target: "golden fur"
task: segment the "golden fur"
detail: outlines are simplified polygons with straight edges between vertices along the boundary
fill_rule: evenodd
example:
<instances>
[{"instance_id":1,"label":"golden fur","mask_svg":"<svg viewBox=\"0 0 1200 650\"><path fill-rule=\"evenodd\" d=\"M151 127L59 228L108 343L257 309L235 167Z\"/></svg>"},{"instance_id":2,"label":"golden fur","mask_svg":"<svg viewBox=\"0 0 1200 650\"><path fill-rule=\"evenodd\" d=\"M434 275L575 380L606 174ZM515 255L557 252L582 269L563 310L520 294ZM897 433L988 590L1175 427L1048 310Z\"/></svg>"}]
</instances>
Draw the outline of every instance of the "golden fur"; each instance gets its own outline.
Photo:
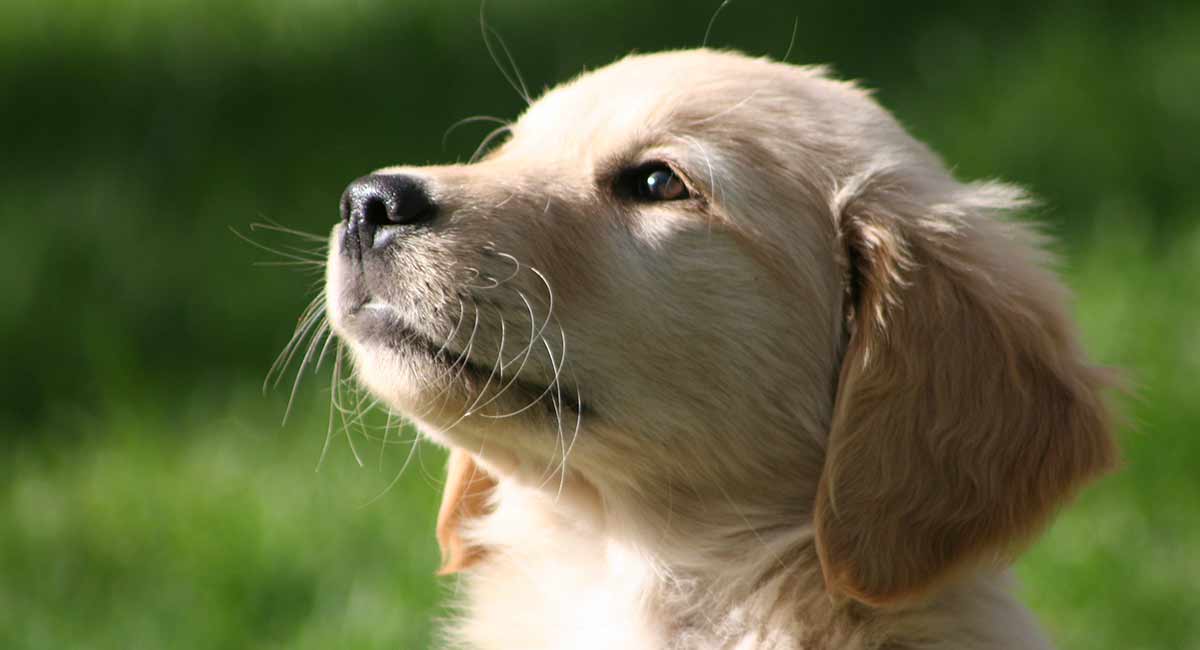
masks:
<instances>
[{"instance_id":1,"label":"golden fur","mask_svg":"<svg viewBox=\"0 0 1200 650\"><path fill-rule=\"evenodd\" d=\"M1078 487L1113 466L1115 453L1102 394L1111 379L1085 360L1068 314L1070 297L1050 270L1040 236L1012 216L1027 204L1020 190L1000 183L960 183L863 91L822 71L704 49L630 57L546 93L514 124L508 141L475 164L379 170L425 178L439 210L436 221L395 239L368 268L338 252L343 227L336 227L326 284L333 328L350 345L359 381L430 437L453 450L438 532L449 571L462 571L462 614L446 631L446 645L467 648L1047 648L1031 617L1010 595L1004 567ZM624 171L648 161L667 163L687 185L691 199L662 202L631 201L612 190ZM420 353L390 335L427 340L441 349ZM364 326L384 313L393 329Z\"/></svg>"}]
</instances>

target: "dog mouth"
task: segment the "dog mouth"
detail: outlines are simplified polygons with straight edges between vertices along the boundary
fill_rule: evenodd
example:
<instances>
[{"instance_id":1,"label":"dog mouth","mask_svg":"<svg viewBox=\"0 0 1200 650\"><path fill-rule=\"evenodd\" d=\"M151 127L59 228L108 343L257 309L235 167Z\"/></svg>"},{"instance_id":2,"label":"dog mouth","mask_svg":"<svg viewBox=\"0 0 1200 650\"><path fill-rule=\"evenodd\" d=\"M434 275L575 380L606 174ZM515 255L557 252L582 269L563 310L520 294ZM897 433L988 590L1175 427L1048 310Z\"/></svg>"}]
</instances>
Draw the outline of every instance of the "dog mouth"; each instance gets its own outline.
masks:
<instances>
[{"instance_id":1,"label":"dog mouth","mask_svg":"<svg viewBox=\"0 0 1200 650\"><path fill-rule=\"evenodd\" d=\"M423 333L408 324L398 309L378 299L366 299L346 311L345 322L347 329L359 343L380 345L407 353L420 353L434 360L450 356L458 356L449 349L448 343L438 344L433 337Z\"/></svg>"},{"instance_id":2,"label":"dog mouth","mask_svg":"<svg viewBox=\"0 0 1200 650\"><path fill-rule=\"evenodd\" d=\"M443 377L455 377L461 381L487 389L491 387L504 392L512 391L523 398L527 405L516 412L523 411L536 403L552 414L559 410L565 410L581 415L589 410L579 397L576 391L557 380L547 384L517 376L505 375L501 367L477 361L471 353L469 346L466 350L455 349L450 343L457 333L452 331L444 341L425 333L410 325L399 309L378 299L367 299L346 312L345 327L358 343L381 346L409 359L418 359L437 368Z\"/></svg>"}]
</instances>

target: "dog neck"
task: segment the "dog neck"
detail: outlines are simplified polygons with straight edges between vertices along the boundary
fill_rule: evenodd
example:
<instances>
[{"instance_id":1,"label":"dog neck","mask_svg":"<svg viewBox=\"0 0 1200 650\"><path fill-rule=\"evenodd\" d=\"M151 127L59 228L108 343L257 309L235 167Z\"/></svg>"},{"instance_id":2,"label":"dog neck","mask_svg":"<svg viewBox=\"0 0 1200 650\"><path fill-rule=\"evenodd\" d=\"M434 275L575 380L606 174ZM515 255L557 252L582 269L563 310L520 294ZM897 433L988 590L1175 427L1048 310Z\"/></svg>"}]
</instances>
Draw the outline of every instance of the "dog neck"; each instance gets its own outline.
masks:
<instances>
[{"instance_id":1,"label":"dog neck","mask_svg":"<svg viewBox=\"0 0 1200 650\"><path fill-rule=\"evenodd\" d=\"M759 648L773 649L964 648L1048 648L1035 623L1009 593L1008 579L1001 574L980 574L953 585L921 605L893 611L874 609L827 592L804 508L779 511L768 503L739 500L730 494L704 495L702 490L674 491L672 508L646 502L641 490L592 489L575 483L555 491L502 479L497 488L495 510L467 531L473 542L489 549L488 555L463 578L466 616L451 632L463 648ZM645 512L663 512L661 519L646 519Z\"/></svg>"}]
</instances>

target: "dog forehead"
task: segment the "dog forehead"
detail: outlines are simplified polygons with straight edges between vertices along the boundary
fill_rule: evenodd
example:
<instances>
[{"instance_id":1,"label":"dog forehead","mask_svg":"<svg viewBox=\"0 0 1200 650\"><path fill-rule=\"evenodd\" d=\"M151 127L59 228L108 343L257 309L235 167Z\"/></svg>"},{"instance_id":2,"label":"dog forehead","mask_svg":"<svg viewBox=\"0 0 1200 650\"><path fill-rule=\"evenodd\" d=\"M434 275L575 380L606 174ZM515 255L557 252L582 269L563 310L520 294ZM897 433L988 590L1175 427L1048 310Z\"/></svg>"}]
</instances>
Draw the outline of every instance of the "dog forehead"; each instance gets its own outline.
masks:
<instances>
[{"instance_id":1,"label":"dog forehead","mask_svg":"<svg viewBox=\"0 0 1200 650\"><path fill-rule=\"evenodd\" d=\"M571 155L608 153L606 144L616 145L633 140L653 140L656 133L686 135L700 133L714 116L721 116L726 123L739 117L722 113L764 91L779 92L783 85L772 82L780 73L778 65L738 54L705 50L689 50L643 55L632 55L602 68L588 72L551 90L529 107L514 126L510 147L534 155L537 151Z\"/></svg>"}]
</instances>

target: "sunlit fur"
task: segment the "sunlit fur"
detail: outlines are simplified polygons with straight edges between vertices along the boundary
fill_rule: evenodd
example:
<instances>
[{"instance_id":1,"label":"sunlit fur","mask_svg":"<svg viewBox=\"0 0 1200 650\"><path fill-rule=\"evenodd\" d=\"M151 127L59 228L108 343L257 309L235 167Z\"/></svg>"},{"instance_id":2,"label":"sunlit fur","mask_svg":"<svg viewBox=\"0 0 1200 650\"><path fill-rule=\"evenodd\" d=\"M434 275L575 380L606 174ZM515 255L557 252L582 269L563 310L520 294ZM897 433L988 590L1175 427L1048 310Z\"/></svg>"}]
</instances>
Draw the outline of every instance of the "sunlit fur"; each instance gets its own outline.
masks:
<instances>
[{"instance_id":1,"label":"sunlit fur","mask_svg":"<svg viewBox=\"0 0 1200 650\"><path fill-rule=\"evenodd\" d=\"M456 457L439 532L457 576L461 613L444 631L447 646L468 648L839 648L1043 648L1047 645L1032 618L1011 596L1004 566L1080 485L1113 465L1115 455L1101 393L1110 380L1085 360L1068 316L1069 303L1030 225L1011 219L1027 202L1019 189L996 183L960 183L861 89L814 69L702 50L628 57L546 93L511 127L511 138L473 165L385 168L426 178L441 211L437 220L390 243L386 265L364 274L339 251L340 226L334 231L326 290L331 325L350 346L358 380ZM669 162L695 198L661 203L635 202L613 190L618 174L647 161ZM365 308L427 337L443 348L434 359L361 334Z\"/></svg>"}]
</instances>

